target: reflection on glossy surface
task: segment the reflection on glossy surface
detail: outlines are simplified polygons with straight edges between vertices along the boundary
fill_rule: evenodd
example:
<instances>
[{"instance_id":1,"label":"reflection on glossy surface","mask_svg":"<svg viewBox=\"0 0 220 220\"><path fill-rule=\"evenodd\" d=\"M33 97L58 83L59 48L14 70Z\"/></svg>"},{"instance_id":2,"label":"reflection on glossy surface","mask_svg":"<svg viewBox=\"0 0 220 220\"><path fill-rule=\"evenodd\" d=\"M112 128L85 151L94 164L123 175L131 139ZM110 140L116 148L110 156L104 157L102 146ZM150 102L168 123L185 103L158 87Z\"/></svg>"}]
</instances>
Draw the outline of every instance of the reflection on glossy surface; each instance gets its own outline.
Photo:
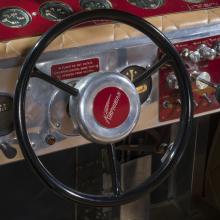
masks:
<instances>
[{"instance_id":1,"label":"reflection on glossy surface","mask_svg":"<svg viewBox=\"0 0 220 220\"><path fill-rule=\"evenodd\" d=\"M202 3L206 1L207 0L184 0L185 2L194 3Z\"/></svg>"},{"instance_id":2,"label":"reflection on glossy surface","mask_svg":"<svg viewBox=\"0 0 220 220\"><path fill-rule=\"evenodd\" d=\"M164 4L164 0L128 0L129 3L138 7L142 8L155 9L163 5Z\"/></svg>"},{"instance_id":3,"label":"reflection on glossy surface","mask_svg":"<svg viewBox=\"0 0 220 220\"><path fill-rule=\"evenodd\" d=\"M56 21L62 20L72 14L73 11L72 10L70 6L66 4L57 2L47 2L43 4L42 4L40 8L40 15L49 20Z\"/></svg>"},{"instance_id":4,"label":"reflection on glossy surface","mask_svg":"<svg viewBox=\"0 0 220 220\"><path fill-rule=\"evenodd\" d=\"M110 1L106 0L81 0L80 3L81 7L86 10L102 9L108 9L112 8L112 3L111 5Z\"/></svg>"}]
</instances>

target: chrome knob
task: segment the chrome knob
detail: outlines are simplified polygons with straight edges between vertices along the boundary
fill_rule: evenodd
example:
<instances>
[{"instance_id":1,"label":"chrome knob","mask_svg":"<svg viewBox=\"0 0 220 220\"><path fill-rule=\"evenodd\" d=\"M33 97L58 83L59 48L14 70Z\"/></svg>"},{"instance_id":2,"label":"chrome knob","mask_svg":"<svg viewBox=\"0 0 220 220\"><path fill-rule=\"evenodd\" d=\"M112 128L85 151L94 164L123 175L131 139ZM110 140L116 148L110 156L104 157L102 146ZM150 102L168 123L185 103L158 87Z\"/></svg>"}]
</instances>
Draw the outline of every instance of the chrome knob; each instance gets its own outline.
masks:
<instances>
[{"instance_id":1,"label":"chrome knob","mask_svg":"<svg viewBox=\"0 0 220 220\"><path fill-rule=\"evenodd\" d=\"M215 49L213 49L204 44L203 44L199 46L198 51L200 54L202 59L210 60L214 60L215 59L217 54Z\"/></svg>"},{"instance_id":2,"label":"chrome knob","mask_svg":"<svg viewBox=\"0 0 220 220\"><path fill-rule=\"evenodd\" d=\"M166 79L168 87L171 89L179 89L178 81L177 80L176 76L172 73L170 73L167 77Z\"/></svg>"},{"instance_id":3,"label":"chrome knob","mask_svg":"<svg viewBox=\"0 0 220 220\"><path fill-rule=\"evenodd\" d=\"M196 83L196 87L200 90L206 89L209 85L209 84L211 81L211 77L209 73L208 72L204 72L194 71L191 74L191 80L192 78L195 83Z\"/></svg>"},{"instance_id":4,"label":"chrome knob","mask_svg":"<svg viewBox=\"0 0 220 220\"><path fill-rule=\"evenodd\" d=\"M201 56L199 52L200 51L190 51L188 57L193 63L197 63L201 61Z\"/></svg>"},{"instance_id":5,"label":"chrome knob","mask_svg":"<svg viewBox=\"0 0 220 220\"><path fill-rule=\"evenodd\" d=\"M188 48L184 48L180 55L184 58L188 58L190 53L190 50Z\"/></svg>"}]
</instances>

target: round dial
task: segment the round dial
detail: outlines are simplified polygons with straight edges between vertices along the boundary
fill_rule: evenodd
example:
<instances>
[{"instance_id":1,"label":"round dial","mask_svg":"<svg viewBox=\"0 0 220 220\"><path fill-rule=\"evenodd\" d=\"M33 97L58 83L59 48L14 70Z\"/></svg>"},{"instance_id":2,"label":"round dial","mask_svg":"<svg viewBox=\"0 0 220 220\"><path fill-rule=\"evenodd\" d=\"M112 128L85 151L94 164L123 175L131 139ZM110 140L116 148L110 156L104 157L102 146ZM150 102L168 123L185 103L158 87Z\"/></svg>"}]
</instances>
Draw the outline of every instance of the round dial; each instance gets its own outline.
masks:
<instances>
[{"instance_id":1,"label":"round dial","mask_svg":"<svg viewBox=\"0 0 220 220\"><path fill-rule=\"evenodd\" d=\"M0 10L0 23L8 27L14 28L18 28L26 26L31 20L31 18L29 14L23 9L19 8L7 8Z\"/></svg>"},{"instance_id":2,"label":"round dial","mask_svg":"<svg viewBox=\"0 0 220 220\"><path fill-rule=\"evenodd\" d=\"M49 20L56 21L62 20L72 14L73 12L70 6L66 4L58 2L47 2L43 4L42 4L40 8L40 15Z\"/></svg>"},{"instance_id":3,"label":"round dial","mask_svg":"<svg viewBox=\"0 0 220 220\"><path fill-rule=\"evenodd\" d=\"M163 5L164 4L164 0L128 0L129 3L141 8L155 9Z\"/></svg>"},{"instance_id":4,"label":"round dial","mask_svg":"<svg viewBox=\"0 0 220 220\"><path fill-rule=\"evenodd\" d=\"M81 0L80 4L83 9L87 10L102 9L110 9L112 8L112 4L107 0Z\"/></svg>"},{"instance_id":5,"label":"round dial","mask_svg":"<svg viewBox=\"0 0 220 220\"><path fill-rule=\"evenodd\" d=\"M140 82L136 87L137 92L139 95L141 103L143 103L147 100L151 93L152 87L152 80L150 77L148 80ZM145 69L145 68L135 65L131 65L133 66L129 66L121 71L121 75L122 74L128 77L131 81L132 82L134 82L138 77L144 73Z\"/></svg>"}]
</instances>

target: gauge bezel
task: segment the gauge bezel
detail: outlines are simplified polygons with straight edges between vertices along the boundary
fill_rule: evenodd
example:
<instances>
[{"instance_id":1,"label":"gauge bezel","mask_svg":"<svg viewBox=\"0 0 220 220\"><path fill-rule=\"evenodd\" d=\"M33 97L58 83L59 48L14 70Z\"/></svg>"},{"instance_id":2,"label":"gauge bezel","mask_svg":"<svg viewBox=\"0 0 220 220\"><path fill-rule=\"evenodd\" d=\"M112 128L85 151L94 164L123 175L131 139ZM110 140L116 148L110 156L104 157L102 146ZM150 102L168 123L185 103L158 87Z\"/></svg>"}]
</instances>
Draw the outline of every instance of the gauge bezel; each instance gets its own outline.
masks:
<instances>
[{"instance_id":1,"label":"gauge bezel","mask_svg":"<svg viewBox=\"0 0 220 220\"><path fill-rule=\"evenodd\" d=\"M68 8L73 14L74 12L74 11L72 7L68 4L60 1L46 1L48 2L44 2L40 5L39 10L38 10L41 17L47 20L55 22L63 20L64 19L53 19L49 18L42 13L42 10L43 6L50 4L55 4L53 3L58 4L59 4L65 7L66 8Z\"/></svg>"},{"instance_id":2,"label":"gauge bezel","mask_svg":"<svg viewBox=\"0 0 220 220\"><path fill-rule=\"evenodd\" d=\"M81 9L88 11L93 10L97 10L97 8L95 9L90 9L84 8L82 3L86 2L87 1L89 0L80 0L80 5ZM113 7L112 2L109 0L100 0L100 1L108 3L110 6L110 8L104 8L107 9L112 9Z\"/></svg>"},{"instance_id":3,"label":"gauge bezel","mask_svg":"<svg viewBox=\"0 0 220 220\"><path fill-rule=\"evenodd\" d=\"M182 0L185 2L193 4L200 4L206 2L206 0Z\"/></svg>"},{"instance_id":4,"label":"gauge bezel","mask_svg":"<svg viewBox=\"0 0 220 220\"><path fill-rule=\"evenodd\" d=\"M155 7L142 7L137 5L130 2L130 0L127 0L128 4L132 5L133 6L141 9L145 9L146 11L146 9L150 10L154 10L159 8L165 5L166 1L165 3L166 0L157 0L161 2L162 2L159 6Z\"/></svg>"},{"instance_id":5,"label":"gauge bezel","mask_svg":"<svg viewBox=\"0 0 220 220\"><path fill-rule=\"evenodd\" d=\"M7 25L0 20L0 24L8 28L14 28L12 29L17 28L15 29L19 28L23 28L30 24L32 21L32 17L30 13L26 10L23 8L16 6L12 6L8 7L2 8L0 10L0 16L2 12L3 11L8 10L15 9L19 10L26 14L28 18L28 22L26 24L17 26L11 26Z\"/></svg>"}]
</instances>

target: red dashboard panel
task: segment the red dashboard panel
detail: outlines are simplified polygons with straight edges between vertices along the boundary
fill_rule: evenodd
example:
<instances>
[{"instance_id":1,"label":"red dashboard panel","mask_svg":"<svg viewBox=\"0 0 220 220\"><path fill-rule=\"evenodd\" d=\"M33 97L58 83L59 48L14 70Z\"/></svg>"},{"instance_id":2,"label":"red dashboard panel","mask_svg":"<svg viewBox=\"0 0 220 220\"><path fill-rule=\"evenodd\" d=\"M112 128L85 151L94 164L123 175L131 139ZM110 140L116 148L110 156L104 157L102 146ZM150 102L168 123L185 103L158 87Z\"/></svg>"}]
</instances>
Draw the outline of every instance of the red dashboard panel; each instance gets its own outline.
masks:
<instances>
[{"instance_id":1,"label":"red dashboard panel","mask_svg":"<svg viewBox=\"0 0 220 220\"><path fill-rule=\"evenodd\" d=\"M58 21L53 21L45 18L41 15L40 10L40 6L46 2L64 3L69 6L71 10L75 13L79 11L84 10L82 6L82 1L89 1L87 0L78 0L52 1L37 0L9 0L5 1L0 1L0 12L7 8L20 8L26 11L30 18L30 22L25 26L16 28L12 28L0 23L0 31L1 29L0 41L4 41L17 38L39 35L43 33L56 23ZM146 17L184 11L196 10L206 8L216 7L220 6L220 1L216 0L157 0L99 0L93 1L90 0L90 4L93 4L93 7L103 7L102 4L107 3L113 8L129 12L142 17ZM95 4L99 4L95 6Z\"/></svg>"},{"instance_id":2,"label":"red dashboard panel","mask_svg":"<svg viewBox=\"0 0 220 220\"><path fill-rule=\"evenodd\" d=\"M208 60L204 58L195 62L195 57L191 57L191 59L183 57L189 73L190 74L194 99L194 113L196 114L203 113L220 108L220 105L217 101L215 95L215 88L202 84L196 79L199 75L207 80L212 83L216 84L220 84L220 73L219 75L220 58L219 53L215 54L215 58L210 56ZM180 96L178 88L175 88L176 79L171 77L175 76L170 67L165 67L160 71L159 90L160 94L159 105L159 117L160 121L166 121L174 119L179 118L179 114L181 109ZM214 36L216 37L205 38L197 40L180 43L175 45L179 53L183 55L183 51L187 51L193 55L197 54L198 48L201 48L201 45L206 45L207 51L215 47L216 43L220 42L220 36ZM200 55L202 52L200 50Z\"/></svg>"}]
</instances>

